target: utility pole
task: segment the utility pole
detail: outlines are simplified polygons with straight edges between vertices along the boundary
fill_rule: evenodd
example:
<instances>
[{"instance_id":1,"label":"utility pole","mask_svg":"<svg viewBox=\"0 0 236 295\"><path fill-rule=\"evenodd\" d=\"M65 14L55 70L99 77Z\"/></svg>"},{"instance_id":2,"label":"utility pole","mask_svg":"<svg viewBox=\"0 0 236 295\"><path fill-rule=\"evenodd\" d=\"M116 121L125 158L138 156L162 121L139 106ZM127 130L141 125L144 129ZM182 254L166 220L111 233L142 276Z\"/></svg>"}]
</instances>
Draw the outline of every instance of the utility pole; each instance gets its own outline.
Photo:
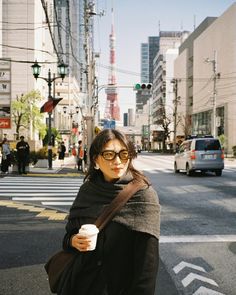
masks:
<instances>
[{"instance_id":1,"label":"utility pole","mask_svg":"<svg viewBox=\"0 0 236 295\"><path fill-rule=\"evenodd\" d=\"M217 92L216 90L217 74L217 53L215 49L214 51L214 58L212 62L213 66L214 79L213 88L213 136L216 137L216 96Z\"/></svg>"},{"instance_id":2,"label":"utility pole","mask_svg":"<svg viewBox=\"0 0 236 295\"><path fill-rule=\"evenodd\" d=\"M216 84L218 76L217 71L217 52L218 51L214 50L214 58L215 59L211 60L208 58L204 61L208 63L211 62L213 67L213 104L212 121L212 133L213 137L216 137L216 99L217 93Z\"/></svg>"},{"instance_id":3,"label":"utility pole","mask_svg":"<svg viewBox=\"0 0 236 295\"><path fill-rule=\"evenodd\" d=\"M175 97L173 103L174 101L174 110L173 114L174 118L174 134L173 149L175 153L176 151L176 141L177 125L177 114L179 99L181 97L178 97L178 79L174 79L170 82L173 83L174 95Z\"/></svg>"}]
</instances>

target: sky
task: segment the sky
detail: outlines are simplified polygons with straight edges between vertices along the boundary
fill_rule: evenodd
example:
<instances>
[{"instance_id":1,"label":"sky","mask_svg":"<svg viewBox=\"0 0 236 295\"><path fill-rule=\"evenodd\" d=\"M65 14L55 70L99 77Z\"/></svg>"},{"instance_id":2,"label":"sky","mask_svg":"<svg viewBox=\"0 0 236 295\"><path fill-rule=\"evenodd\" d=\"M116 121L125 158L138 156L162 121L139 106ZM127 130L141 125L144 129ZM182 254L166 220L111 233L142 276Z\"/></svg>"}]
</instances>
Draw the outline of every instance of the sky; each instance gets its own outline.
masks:
<instances>
[{"instance_id":1,"label":"sky","mask_svg":"<svg viewBox=\"0 0 236 295\"><path fill-rule=\"evenodd\" d=\"M141 43L146 43L148 40L148 36L158 36L159 26L161 31L182 31L186 30L192 32L207 16L217 17L223 14L235 1L231 0L167 0L163 1L159 0L95 0L97 13L105 10L105 16L94 16L94 22L95 30L94 35L95 39L94 50L100 53L100 57L97 61L97 66L98 84L103 85L108 83L108 76L109 70L105 67L109 66L109 35L111 31L111 24L112 20L111 13L111 9L112 5L114 9L114 21L116 40L116 66L118 70L116 71L117 85L133 85L140 82L140 53ZM128 108L135 108L135 92L131 89L118 88L118 97L122 119L124 113L128 111ZM100 89L99 94L99 102L101 113L103 116L106 97L104 89Z\"/></svg>"}]
</instances>

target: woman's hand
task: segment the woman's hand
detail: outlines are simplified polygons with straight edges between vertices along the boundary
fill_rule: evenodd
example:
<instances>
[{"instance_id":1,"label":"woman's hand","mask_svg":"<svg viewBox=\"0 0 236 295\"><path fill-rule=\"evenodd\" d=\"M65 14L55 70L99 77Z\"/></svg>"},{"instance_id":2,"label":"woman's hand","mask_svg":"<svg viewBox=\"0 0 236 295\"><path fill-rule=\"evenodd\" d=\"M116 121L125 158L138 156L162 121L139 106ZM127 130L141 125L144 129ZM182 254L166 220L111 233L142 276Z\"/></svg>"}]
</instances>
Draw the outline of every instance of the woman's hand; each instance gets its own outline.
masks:
<instances>
[{"instance_id":1,"label":"woman's hand","mask_svg":"<svg viewBox=\"0 0 236 295\"><path fill-rule=\"evenodd\" d=\"M83 236L83 235L78 233L78 234L73 235L71 238L71 246L82 252L87 251L88 251L88 249L90 245L91 240L87 237Z\"/></svg>"}]
</instances>

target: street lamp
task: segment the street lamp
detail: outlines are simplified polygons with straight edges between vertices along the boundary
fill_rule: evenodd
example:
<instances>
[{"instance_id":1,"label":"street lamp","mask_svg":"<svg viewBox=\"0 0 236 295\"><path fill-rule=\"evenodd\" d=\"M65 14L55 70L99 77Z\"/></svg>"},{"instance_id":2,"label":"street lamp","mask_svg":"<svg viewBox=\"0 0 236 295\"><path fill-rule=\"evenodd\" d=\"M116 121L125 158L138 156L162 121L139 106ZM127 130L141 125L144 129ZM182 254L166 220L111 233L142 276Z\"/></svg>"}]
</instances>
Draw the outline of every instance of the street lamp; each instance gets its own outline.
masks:
<instances>
[{"instance_id":1,"label":"street lamp","mask_svg":"<svg viewBox=\"0 0 236 295\"><path fill-rule=\"evenodd\" d=\"M69 121L70 128L69 126L70 130L70 143L69 143L71 147L72 135L72 131L73 131L72 129L74 128L78 128L78 121L76 124L73 120L72 122L73 115L77 115L76 114L78 115L80 108L81 107L77 106L75 108L75 112L73 112L70 108L70 112L69 110L68 114L70 117L70 123ZM63 111L65 115L67 112L67 106L63 106Z\"/></svg>"},{"instance_id":2,"label":"street lamp","mask_svg":"<svg viewBox=\"0 0 236 295\"><path fill-rule=\"evenodd\" d=\"M39 78L44 80L47 82L48 86L48 101L50 101L54 99L51 94L52 90L52 84L56 79L61 78L62 80L65 78L66 72L66 66L64 63L60 63L58 66L58 77L51 77L51 72L49 68L48 72L48 76L47 78L43 77L40 77L41 67L36 60L35 63L30 67L32 67L33 75L36 80ZM48 169L51 170L52 168L52 147L51 128L51 118L52 112L48 112L49 117L48 124Z\"/></svg>"},{"instance_id":3,"label":"street lamp","mask_svg":"<svg viewBox=\"0 0 236 295\"><path fill-rule=\"evenodd\" d=\"M72 119L73 115L80 113L79 112L80 107L78 106L75 107L76 112L72 112L72 110L69 110L71 111L67 114L69 114L71 119ZM63 106L63 111L65 115L67 112L67 106Z\"/></svg>"}]
</instances>

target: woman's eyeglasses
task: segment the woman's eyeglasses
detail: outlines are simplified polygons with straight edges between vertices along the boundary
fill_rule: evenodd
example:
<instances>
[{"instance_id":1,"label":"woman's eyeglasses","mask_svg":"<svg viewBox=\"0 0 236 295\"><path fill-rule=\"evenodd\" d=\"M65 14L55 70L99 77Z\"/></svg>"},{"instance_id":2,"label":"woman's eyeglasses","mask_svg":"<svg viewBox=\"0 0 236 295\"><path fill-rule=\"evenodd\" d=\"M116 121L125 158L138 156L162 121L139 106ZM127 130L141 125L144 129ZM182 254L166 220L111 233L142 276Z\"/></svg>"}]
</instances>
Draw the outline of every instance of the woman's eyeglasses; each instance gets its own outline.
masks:
<instances>
[{"instance_id":1,"label":"woman's eyeglasses","mask_svg":"<svg viewBox=\"0 0 236 295\"><path fill-rule=\"evenodd\" d=\"M115 159L117 155L118 155L121 160L128 160L129 158L129 152L126 150L121 150L120 152L116 153L115 151L111 150L108 150L101 152L101 156L106 160L111 161Z\"/></svg>"}]
</instances>

